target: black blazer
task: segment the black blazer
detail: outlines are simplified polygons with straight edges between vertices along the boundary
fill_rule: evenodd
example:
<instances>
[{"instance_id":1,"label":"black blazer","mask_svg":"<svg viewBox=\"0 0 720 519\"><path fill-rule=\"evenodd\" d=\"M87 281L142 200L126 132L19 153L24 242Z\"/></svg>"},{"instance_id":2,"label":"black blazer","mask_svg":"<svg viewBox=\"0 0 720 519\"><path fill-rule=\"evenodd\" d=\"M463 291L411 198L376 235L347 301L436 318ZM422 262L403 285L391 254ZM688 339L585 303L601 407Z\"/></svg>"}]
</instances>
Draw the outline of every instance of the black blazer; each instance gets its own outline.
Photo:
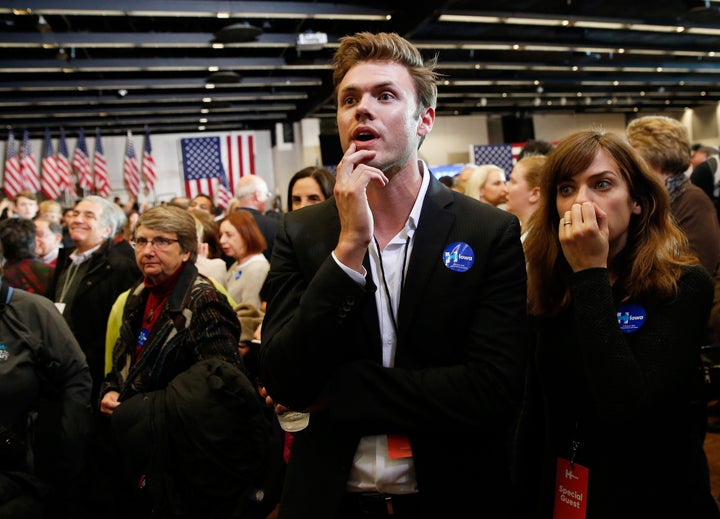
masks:
<instances>
[{"instance_id":1,"label":"black blazer","mask_svg":"<svg viewBox=\"0 0 720 519\"><path fill-rule=\"evenodd\" d=\"M110 309L118 296L143 277L136 263L112 245L112 241L108 240L90 257L88 269L80 282L71 308L66 308L64 312L71 312L73 325L72 331L86 356L93 380L92 403L96 405L100 386L104 379L105 347L105 336ZM51 288L49 289L48 298L55 302L60 290L59 284L60 275L71 264L70 255L74 249L60 248Z\"/></svg>"},{"instance_id":2,"label":"black blazer","mask_svg":"<svg viewBox=\"0 0 720 519\"><path fill-rule=\"evenodd\" d=\"M280 511L281 518L335 518L360 436L396 432L406 434L411 442L419 491L428 511L448 518L470 506L492 517L510 517L512 505L507 444L522 393L523 375L529 349L526 337L526 274L518 219L509 213L449 190L432 177L421 213L398 312L398 342L394 368L384 368L381 362L381 342L369 262L366 288L360 287L338 266L330 254L338 240L340 224L334 199L287 214L278 233L266 286L269 302L263 325L263 344L260 354L263 382L275 400L297 409L321 402L323 410L312 413L309 428L295 435ZM456 241L472 247L472 265L465 273L450 269L443 263L444 253Z\"/></svg>"}]
</instances>

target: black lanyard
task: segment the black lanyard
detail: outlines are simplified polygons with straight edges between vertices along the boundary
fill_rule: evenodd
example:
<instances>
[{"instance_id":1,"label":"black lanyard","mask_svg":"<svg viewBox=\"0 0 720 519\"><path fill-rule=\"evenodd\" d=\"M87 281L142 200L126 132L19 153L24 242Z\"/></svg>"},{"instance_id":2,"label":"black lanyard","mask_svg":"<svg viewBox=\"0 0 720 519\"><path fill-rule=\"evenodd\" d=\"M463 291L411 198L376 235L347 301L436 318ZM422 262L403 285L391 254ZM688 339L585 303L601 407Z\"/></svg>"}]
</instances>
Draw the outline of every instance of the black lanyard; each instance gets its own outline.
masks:
<instances>
[{"instance_id":1,"label":"black lanyard","mask_svg":"<svg viewBox=\"0 0 720 519\"><path fill-rule=\"evenodd\" d=\"M392 300L388 285L386 279L382 257L382 254L377 239L373 236L378 254L383 285L387 299L387 303L392 322L393 328L395 332L396 340L398 335L398 328L396 316L393 309ZM402 293L402 289L404 285L406 262L410 239L410 236L408 236L405 243L403 261L401 273L401 288L400 293Z\"/></svg>"}]
</instances>

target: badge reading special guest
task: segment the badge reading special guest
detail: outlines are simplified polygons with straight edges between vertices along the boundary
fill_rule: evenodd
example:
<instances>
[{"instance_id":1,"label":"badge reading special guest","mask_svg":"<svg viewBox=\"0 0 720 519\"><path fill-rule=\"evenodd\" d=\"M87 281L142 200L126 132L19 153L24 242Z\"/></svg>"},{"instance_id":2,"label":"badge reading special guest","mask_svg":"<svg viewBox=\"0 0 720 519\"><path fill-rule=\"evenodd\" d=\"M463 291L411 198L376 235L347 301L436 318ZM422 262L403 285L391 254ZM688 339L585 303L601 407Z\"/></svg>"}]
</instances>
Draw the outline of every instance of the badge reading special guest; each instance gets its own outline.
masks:
<instances>
[{"instance_id":1,"label":"badge reading special guest","mask_svg":"<svg viewBox=\"0 0 720 519\"><path fill-rule=\"evenodd\" d=\"M466 242L455 242L445 247L443 254L443 264L449 269L458 272L465 272L471 268L474 262L474 253L471 247Z\"/></svg>"},{"instance_id":2,"label":"badge reading special guest","mask_svg":"<svg viewBox=\"0 0 720 519\"><path fill-rule=\"evenodd\" d=\"M586 467L559 457L557 461L555 498L554 502L553 519L585 519L586 515L588 480L589 472Z\"/></svg>"},{"instance_id":3,"label":"badge reading special guest","mask_svg":"<svg viewBox=\"0 0 720 519\"><path fill-rule=\"evenodd\" d=\"M646 317L646 313L643 307L636 304L631 303L620 306L617 311L617 317L620 328L623 333L631 333L636 331L644 324Z\"/></svg>"}]
</instances>

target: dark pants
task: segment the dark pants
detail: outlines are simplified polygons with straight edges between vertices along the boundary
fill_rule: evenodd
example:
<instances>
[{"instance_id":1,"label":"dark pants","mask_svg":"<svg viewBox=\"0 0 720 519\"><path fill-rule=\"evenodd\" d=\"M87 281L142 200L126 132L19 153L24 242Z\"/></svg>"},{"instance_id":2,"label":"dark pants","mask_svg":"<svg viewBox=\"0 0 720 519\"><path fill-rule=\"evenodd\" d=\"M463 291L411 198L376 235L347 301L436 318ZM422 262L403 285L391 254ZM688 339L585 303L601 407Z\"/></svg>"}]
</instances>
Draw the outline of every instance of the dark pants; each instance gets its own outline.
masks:
<instances>
[{"instance_id":1,"label":"dark pants","mask_svg":"<svg viewBox=\"0 0 720 519\"><path fill-rule=\"evenodd\" d=\"M346 493L338 515L338 519L377 519L381 518L414 519L424 516L424 512L419 494L398 495L377 493Z\"/></svg>"}]
</instances>

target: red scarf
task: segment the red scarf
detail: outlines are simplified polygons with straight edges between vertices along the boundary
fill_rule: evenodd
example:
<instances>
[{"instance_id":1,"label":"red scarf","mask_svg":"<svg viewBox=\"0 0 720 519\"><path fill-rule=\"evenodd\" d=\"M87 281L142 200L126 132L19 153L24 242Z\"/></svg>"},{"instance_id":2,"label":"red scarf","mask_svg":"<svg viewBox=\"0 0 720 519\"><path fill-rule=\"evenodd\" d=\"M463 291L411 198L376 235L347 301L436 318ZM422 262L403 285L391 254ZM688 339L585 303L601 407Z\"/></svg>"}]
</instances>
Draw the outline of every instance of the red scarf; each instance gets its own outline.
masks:
<instances>
[{"instance_id":1,"label":"red scarf","mask_svg":"<svg viewBox=\"0 0 720 519\"><path fill-rule=\"evenodd\" d=\"M142 327L136 348L136 361L139 359L144 349L144 346L168 299L183 269L181 265L176 272L164 280L156 284L146 278L144 280L145 285L149 292L144 311L142 323Z\"/></svg>"}]
</instances>

